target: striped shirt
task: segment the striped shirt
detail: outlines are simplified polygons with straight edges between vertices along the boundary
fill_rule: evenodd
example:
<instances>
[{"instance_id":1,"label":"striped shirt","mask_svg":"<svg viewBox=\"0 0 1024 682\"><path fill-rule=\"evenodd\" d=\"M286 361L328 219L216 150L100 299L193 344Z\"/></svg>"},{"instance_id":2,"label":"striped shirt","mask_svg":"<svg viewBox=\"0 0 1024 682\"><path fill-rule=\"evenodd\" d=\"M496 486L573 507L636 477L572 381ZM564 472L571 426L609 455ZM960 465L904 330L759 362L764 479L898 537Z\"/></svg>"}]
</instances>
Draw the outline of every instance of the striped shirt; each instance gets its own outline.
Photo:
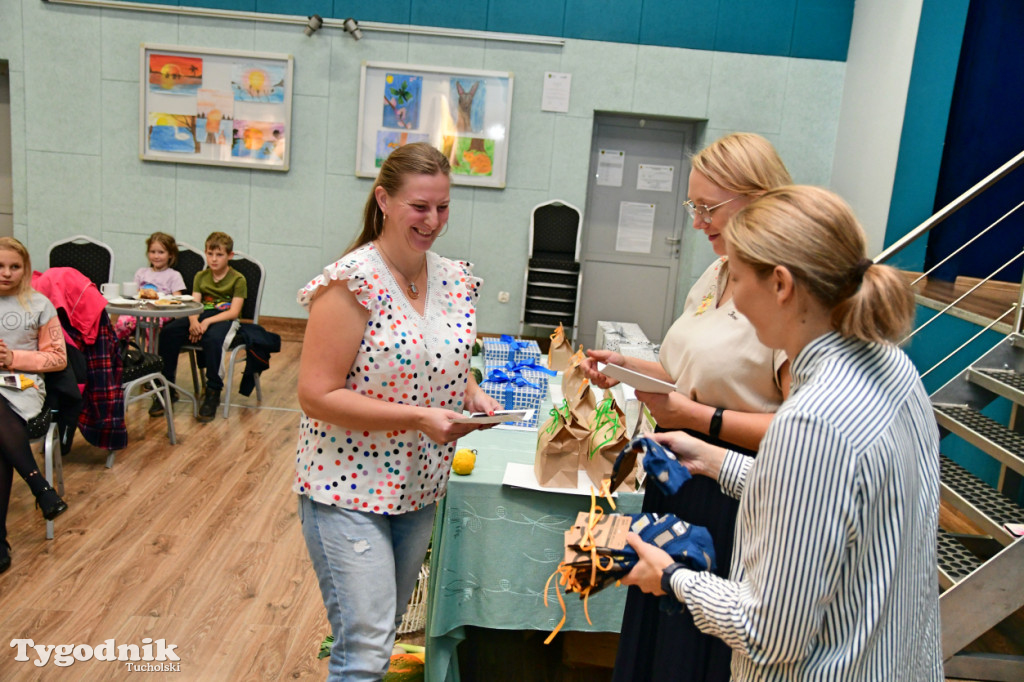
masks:
<instances>
[{"instance_id":1,"label":"striped shirt","mask_svg":"<svg viewBox=\"0 0 1024 682\"><path fill-rule=\"evenodd\" d=\"M899 348L849 339L831 332L809 343L792 363L792 393L772 421L755 460L729 451L718 479L724 492L740 499L730 579L680 569L672 577L673 592L688 605L700 630L723 639L733 650L732 675L734 680L942 680L936 546L939 489L938 432L927 394L912 363Z\"/></svg>"}]
</instances>

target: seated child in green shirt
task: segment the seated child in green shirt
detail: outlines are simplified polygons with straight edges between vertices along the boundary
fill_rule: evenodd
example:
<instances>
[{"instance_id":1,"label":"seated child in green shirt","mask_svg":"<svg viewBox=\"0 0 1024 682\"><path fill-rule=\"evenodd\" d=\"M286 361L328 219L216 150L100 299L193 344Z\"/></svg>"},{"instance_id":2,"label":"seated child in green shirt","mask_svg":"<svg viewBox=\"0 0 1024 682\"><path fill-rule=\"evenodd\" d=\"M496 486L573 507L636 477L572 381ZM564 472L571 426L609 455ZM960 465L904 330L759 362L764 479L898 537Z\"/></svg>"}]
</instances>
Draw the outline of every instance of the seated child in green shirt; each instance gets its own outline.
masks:
<instances>
[{"instance_id":1,"label":"seated child in green shirt","mask_svg":"<svg viewBox=\"0 0 1024 682\"><path fill-rule=\"evenodd\" d=\"M246 279L242 274L230 267L229 262L234 255L232 237L222 232L213 232L206 238L205 249L207 268L196 274L193 285L193 297L204 306L203 312L198 315L175 319L165 325L160 335L159 350L164 362L163 375L172 383L175 379L178 359L182 346L187 342L202 346L206 375L206 391L197 419L202 422L212 421L220 401L223 379L221 375L222 350L228 335L234 334L247 292ZM163 415L163 406L155 399L149 415L158 416Z\"/></svg>"}]
</instances>

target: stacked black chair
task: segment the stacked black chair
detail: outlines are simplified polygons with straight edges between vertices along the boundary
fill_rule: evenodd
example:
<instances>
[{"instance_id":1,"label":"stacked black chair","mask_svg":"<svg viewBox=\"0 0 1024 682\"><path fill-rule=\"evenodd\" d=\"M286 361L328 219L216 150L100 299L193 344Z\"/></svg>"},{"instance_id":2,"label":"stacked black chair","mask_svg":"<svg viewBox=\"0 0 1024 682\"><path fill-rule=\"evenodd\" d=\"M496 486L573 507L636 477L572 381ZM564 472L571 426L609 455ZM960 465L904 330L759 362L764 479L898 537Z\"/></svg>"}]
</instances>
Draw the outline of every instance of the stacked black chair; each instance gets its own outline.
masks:
<instances>
[{"instance_id":1,"label":"stacked black chair","mask_svg":"<svg viewBox=\"0 0 1024 682\"><path fill-rule=\"evenodd\" d=\"M562 324L570 338L575 338L582 276L579 262L581 213L578 208L565 202L555 200L535 206L532 213L528 265L524 280L523 303L519 333L522 334L525 326L553 329Z\"/></svg>"}]
</instances>

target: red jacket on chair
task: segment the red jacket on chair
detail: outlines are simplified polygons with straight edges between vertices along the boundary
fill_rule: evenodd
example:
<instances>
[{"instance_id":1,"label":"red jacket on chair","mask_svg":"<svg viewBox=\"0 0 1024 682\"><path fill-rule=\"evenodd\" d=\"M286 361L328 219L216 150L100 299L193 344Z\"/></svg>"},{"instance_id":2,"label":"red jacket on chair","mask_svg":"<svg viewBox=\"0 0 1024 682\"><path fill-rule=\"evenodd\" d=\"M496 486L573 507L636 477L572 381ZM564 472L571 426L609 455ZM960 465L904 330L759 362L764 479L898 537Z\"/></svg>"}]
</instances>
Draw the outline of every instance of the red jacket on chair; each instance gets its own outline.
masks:
<instances>
[{"instance_id":1,"label":"red jacket on chair","mask_svg":"<svg viewBox=\"0 0 1024 682\"><path fill-rule=\"evenodd\" d=\"M113 327L105 310L106 300L90 280L73 268L51 268L42 273L33 272L32 287L47 297L57 309L66 337L71 344L82 350L86 357L87 379L83 393L84 407L79 419L78 426L86 440L94 446L109 450L124 449L127 444L127 434L124 417L124 395L122 385L122 367L119 347Z\"/></svg>"}]
</instances>

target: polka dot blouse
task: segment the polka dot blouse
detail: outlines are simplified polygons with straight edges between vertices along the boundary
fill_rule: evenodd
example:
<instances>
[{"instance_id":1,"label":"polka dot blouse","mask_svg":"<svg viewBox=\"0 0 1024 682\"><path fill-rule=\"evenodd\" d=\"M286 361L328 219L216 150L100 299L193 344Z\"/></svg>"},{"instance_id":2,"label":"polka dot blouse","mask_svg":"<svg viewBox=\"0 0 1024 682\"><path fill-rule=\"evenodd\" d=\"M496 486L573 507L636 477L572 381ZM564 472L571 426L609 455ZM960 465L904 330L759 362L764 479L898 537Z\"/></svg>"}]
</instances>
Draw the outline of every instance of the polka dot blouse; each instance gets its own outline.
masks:
<instances>
[{"instance_id":1,"label":"polka dot blouse","mask_svg":"<svg viewBox=\"0 0 1024 682\"><path fill-rule=\"evenodd\" d=\"M427 253L428 279L423 317L412 307L372 243L351 252L327 268L299 292L298 302L307 307L315 291L332 280L344 281L370 316L356 359L347 378L348 388L361 394L389 402L461 411L470 370L471 349L476 337L475 308L481 280L473 276L467 263L451 261L433 253ZM439 445L417 430L367 431L344 428L301 415L293 490L320 503L379 514L396 514L413 511L438 500L444 493L456 444Z\"/></svg>"}]
</instances>

